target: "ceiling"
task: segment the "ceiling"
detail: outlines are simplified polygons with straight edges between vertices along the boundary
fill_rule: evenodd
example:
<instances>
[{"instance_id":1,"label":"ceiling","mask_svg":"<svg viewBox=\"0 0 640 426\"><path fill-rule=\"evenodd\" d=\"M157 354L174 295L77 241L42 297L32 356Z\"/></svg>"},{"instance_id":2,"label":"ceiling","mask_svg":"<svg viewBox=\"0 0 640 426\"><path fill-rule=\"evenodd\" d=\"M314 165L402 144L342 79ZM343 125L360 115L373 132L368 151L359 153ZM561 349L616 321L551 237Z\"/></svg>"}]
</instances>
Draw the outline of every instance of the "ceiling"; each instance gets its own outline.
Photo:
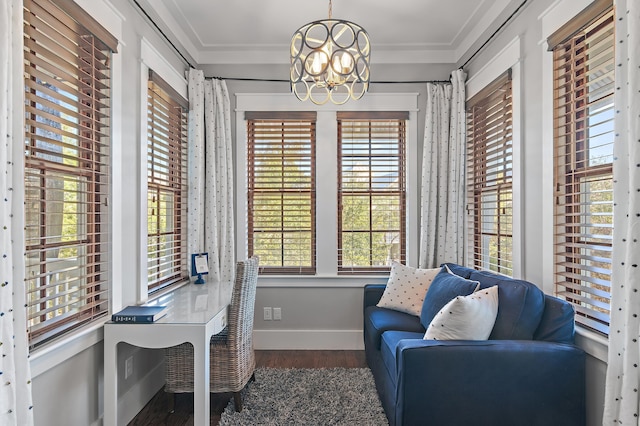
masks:
<instances>
[{"instance_id":1,"label":"ceiling","mask_svg":"<svg viewBox=\"0 0 640 426\"><path fill-rule=\"evenodd\" d=\"M140 0L139 3L161 28L169 31L176 42L199 64L284 64L289 62L289 45L292 34L305 23L328 18L328 0ZM372 45L372 63L455 63L491 29L496 28L514 7L514 0L333 0L333 18L353 21L368 31Z\"/></svg>"}]
</instances>

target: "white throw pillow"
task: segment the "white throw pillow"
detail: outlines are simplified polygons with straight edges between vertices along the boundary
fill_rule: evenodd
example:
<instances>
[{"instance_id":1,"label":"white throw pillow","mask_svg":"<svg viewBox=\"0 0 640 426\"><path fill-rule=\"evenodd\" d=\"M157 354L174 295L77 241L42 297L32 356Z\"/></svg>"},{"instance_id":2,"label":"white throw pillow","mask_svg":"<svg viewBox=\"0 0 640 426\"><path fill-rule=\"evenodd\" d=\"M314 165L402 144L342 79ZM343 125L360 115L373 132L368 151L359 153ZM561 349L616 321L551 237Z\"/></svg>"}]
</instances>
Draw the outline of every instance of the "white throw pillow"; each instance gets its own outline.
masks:
<instances>
[{"instance_id":1,"label":"white throw pillow","mask_svg":"<svg viewBox=\"0 0 640 426\"><path fill-rule=\"evenodd\" d=\"M493 286L489 288L479 290L467 296L458 296L445 305L432 320L424 336L424 340L487 340L490 335L496 320L498 308L498 286Z\"/></svg>"},{"instance_id":2,"label":"white throw pillow","mask_svg":"<svg viewBox=\"0 0 640 426\"><path fill-rule=\"evenodd\" d=\"M430 285L436 275L440 272L441 268L429 269L419 269L406 266L396 262L392 262L390 277L384 292L377 306L407 313L416 316L420 316L425 296Z\"/></svg>"}]
</instances>

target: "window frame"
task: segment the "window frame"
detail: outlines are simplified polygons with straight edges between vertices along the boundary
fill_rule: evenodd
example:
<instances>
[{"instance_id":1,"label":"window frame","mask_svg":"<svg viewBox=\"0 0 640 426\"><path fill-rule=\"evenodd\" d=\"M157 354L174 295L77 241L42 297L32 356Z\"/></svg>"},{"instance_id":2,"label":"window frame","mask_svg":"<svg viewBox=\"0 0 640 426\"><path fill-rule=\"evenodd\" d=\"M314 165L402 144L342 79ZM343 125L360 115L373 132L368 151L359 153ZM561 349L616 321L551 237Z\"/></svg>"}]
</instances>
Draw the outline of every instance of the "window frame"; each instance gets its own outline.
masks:
<instances>
[{"instance_id":1,"label":"window frame","mask_svg":"<svg viewBox=\"0 0 640 426\"><path fill-rule=\"evenodd\" d=\"M147 290L151 293L188 280L187 215L188 181L187 156L187 145L188 101L182 96L154 71L149 68L147 86L147 210ZM158 255L156 261L152 261L152 254L157 252L153 247L152 239L156 239L159 247L161 238L169 237L175 246L169 255L171 266L162 265L162 256ZM162 231L159 225L162 221L160 203L160 194L172 194L173 207L166 215L172 222L167 231ZM156 232L150 233L150 222L153 217L157 220ZM158 168L166 168L164 177L156 177L154 171ZM158 198L150 197L153 191ZM156 145L156 138L152 137L155 133L158 140ZM152 268L156 269L155 273L150 272ZM169 164L161 164L166 160ZM157 274L156 280L151 278Z\"/></svg>"},{"instance_id":2,"label":"window frame","mask_svg":"<svg viewBox=\"0 0 640 426\"><path fill-rule=\"evenodd\" d=\"M236 93L236 190L238 194L246 194L246 130L245 111L317 111L316 141L318 147L316 163L317 183L317 203L322 212L337 212L337 198L335 189L337 185L337 143L336 139L337 129L336 112L342 111L409 111L407 126L407 182L419 182L419 150L418 134L419 120L418 93L371 93L356 102L338 106L330 104L318 106L305 102L300 102L289 94L277 93ZM360 287L367 283L380 282L385 278L381 275L357 275L345 276L337 274L337 240L337 219L335 214L326 214L319 212L316 218L317 234L317 256L316 275L262 275L259 286L269 287L306 288L315 286L328 287ZM408 264L417 266L419 238L419 208L418 197L420 191L416 188L407 192L407 234L406 251ZM247 256L246 237L246 224L247 204L246 197L236 200L236 257L242 258Z\"/></svg>"},{"instance_id":3,"label":"window frame","mask_svg":"<svg viewBox=\"0 0 640 426\"><path fill-rule=\"evenodd\" d=\"M108 315L110 297L109 290L110 268L106 267L110 257L111 234L109 222L110 212L108 207L111 194L110 174L111 170L111 106L113 74L111 58L117 51L117 40L97 22L73 2L62 0L36 0L24 4L23 19L28 22L23 53L26 93L25 138L25 225L29 230L37 222L39 244L31 244L28 230L25 241L25 271L30 267L28 252L37 254L39 273L31 279L26 272L27 304L33 309L28 320L29 347L32 351L85 326L100 321ZM75 222L76 241L48 242L53 236L46 231L49 225L47 210L46 179L60 179L64 179L63 194L70 202L64 202L59 214L72 221L71 225L60 222L61 233ZM75 246L76 258L86 258L76 266L55 270L54 260L47 260L46 251L57 251L56 262L61 250L71 250ZM41 195L30 199L29 170L37 172L40 183L30 188ZM67 288L48 295L52 277ZM38 219L34 221L28 219L31 205L38 206ZM33 278L46 283L33 283L37 292L27 290ZM54 26L59 32L48 32ZM74 180L78 183L74 188L70 186ZM84 271L76 275L73 270ZM47 82L48 88L39 82ZM41 18L46 24L39 24Z\"/></svg>"},{"instance_id":4,"label":"window frame","mask_svg":"<svg viewBox=\"0 0 640 426\"><path fill-rule=\"evenodd\" d=\"M610 32L609 73L615 73L614 40L615 21L611 1L597 0L565 25L549 36L547 43L552 54L554 74L553 84L553 150L554 168L553 183L554 213L553 228L554 243L553 272L554 294L572 303L576 311L576 323L601 335L607 335L609 326L610 292L602 289L611 286L611 242L595 241L601 237L606 240L606 232L602 235L585 232L583 228L598 229L597 222L589 220L584 222L583 217L591 217L590 213L583 210L583 205L594 206L597 201L584 201L582 197L587 196L591 197L594 193L587 190L586 184L596 181L609 182L610 190L600 190L600 195L611 194L611 201L606 203L609 207L609 216L613 219L613 195L612 152L610 162L592 165L587 164L591 159L584 156L589 148L588 143L592 138L589 134L590 122L598 113L589 114L589 82L590 71L586 65L588 61L584 39L592 36L583 30L591 28L591 34L601 34L600 30L608 27ZM614 80L611 76L607 96L598 98L596 102L610 99L611 122L613 121L614 101ZM569 82L563 84L557 80L564 75L559 70L568 68L574 73ZM607 133L611 135L611 146L614 132L612 127ZM571 89L562 91L566 84L571 84ZM609 258L598 253L609 251ZM563 56L569 58L559 66ZM561 121L562 117L570 116L570 120ZM608 270L602 266L598 263L608 264ZM562 102L561 98L567 98L571 101ZM606 275L610 276L608 280L601 278ZM559 116L562 107L565 111ZM602 225L600 232L607 227Z\"/></svg>"},{"instance_id":5,"label":"window frame","mask_svg":"<svg viewBox=\"0 0 640 426\"><path fill-rule=\"evenodd\" d=\"M469 245L467 263L476 269L491 271L513 277L514 273L514 150L513 97L511 69L509 69L467 101L467 204ZM483 199L488 194L496 194L497 200L501 199L501 195L508 194L507 207L501 206L499 200L492 214L484 214L490 207ZM497 238L498 244L495 263L490 262L490 253L484 253L484 240L487 236ZM501 171L507 172L507 176L500 178L496 173L496 166L488 168L487 161L488 156L497 156L500 160ZM495 220L495 232L482 231L488 217ZM502 239L509 239L509 249L505 252L500 248ZM502 127L499 134L494 131L498 127ZM487 119L487 109L491 118ZM491 178L487 175L491 173L495 175ZM498 100L503 93L503 100Z\"/></svg>"},{"instance_id":6,"label":"window frame","mask_svg":"<svg viewBox=\"0 0 640 426\"><path fill-rule=\"evenodd\" d=\"M395 233L399 234L398 252L398 259L392 259L401 263L406 264L406 150L406 122L409 118L408 113L398 112L378 112L338 112L336 119L338 123L337 142L338 146L337 153L338 174L337 191L338 203L337 218L337 254L338 258L337 271L339 275L376 274L389 272L392 265L372 265L375 261L373 255L374 234L382 232L374 227L372 212L378 204L373 201L377 198L390 196L396 198L398 209L398 222L399 228L385 229L385 233ZM359 131L367 126L368 129L368 147L365 151L369 152L367 173L368 179L368 188L360 190L348 187L343 179L344 171L353 160L361 155L357 151L345 156L342 149L349 139L345 136L351 131ZM381 167L381 162L373 160L380 155L371 154L379 149L375 146L381 144L382 138L376 135L387 124L391 127L397 126L397 154L385 154L383 158L396 160L393 165L386 164L385 167L390 167L397 172L397 187L392 190L382 190L372 188L381 177L376 175L374 170ZM365 229L344 229L344 218L345 196L362 197L367 198L370 207L369 214L369 226ZM369 266L348 266L343 264L345 236L363 234L368 235L369 245ZM357 143L353 146L362 144ZM365 123L369 124L363 127Z\"/></svg>"},{"instance_id":7,"label":"window frame","mask_svg":"<svg viewBox=\"0 0 640 426\"><path fill-rule=\"evenodd\" d=\"M257 255L261 257L259 272L262 275L274 274L279 275L314 275L316 271L317 248L316 239L316 114L311 112L248 112L244 115L247 126L247 214L246 218L247 230L247 257ZM279 217L283 218L285 206L293 201L299 206L309 201L309 228L298 223L285 226L285 220L281 219L279 229L266 229L256 223L257 217L254 213L255 206L262 201L275 197L280 199ZM284 244L281 245L280 266L270 265L268 258L261 249L256 248L256 235L265 233L278 234L281 241L287 240L287 235L300 235L293 240L306 239L305 234L309 235L309 255L308 264L297 265L289 262L301 260L295 258L296 250L287 255ZM275 189L260 186L265 184L264 167L260 173L255 158L267 159L276 146L280 149L281 157L279 166L282 172L279 187ZM303 188L299 187L299 182L285 179L288 161L302 162L302 169L296 177L305 179ZM275 132L280 129L280 136L255 138L256 134L262 132ZM295 241L292 247L298 247L302 250L306 250ZM301 145L303 133L305 145Z\"/></svg>"}]
</instances>

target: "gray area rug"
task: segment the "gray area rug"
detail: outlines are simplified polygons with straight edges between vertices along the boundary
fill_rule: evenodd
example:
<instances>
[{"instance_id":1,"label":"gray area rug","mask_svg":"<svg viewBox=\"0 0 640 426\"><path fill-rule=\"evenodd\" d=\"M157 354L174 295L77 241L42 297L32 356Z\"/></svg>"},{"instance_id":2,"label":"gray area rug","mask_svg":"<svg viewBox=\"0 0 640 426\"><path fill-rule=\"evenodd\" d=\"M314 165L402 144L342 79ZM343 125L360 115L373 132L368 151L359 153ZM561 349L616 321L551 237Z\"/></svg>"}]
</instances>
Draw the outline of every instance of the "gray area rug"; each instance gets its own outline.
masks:
<instances>
[{"instance_id":1,"label":"gray area rug","mask_svg":"<svg viewBox=\"0 0 640 426\"><path fill-rule=\"evenodd\" d=\"M385 415L376 392L372 374L368 368L293 369L260 368L255 371L256 380L248 385L243 392L243 410L237 414L232 400L222 414L219 425L275 425L279 426L296 425L364 425L369 426L388 425Z\"/></svg>"}]
</instances>

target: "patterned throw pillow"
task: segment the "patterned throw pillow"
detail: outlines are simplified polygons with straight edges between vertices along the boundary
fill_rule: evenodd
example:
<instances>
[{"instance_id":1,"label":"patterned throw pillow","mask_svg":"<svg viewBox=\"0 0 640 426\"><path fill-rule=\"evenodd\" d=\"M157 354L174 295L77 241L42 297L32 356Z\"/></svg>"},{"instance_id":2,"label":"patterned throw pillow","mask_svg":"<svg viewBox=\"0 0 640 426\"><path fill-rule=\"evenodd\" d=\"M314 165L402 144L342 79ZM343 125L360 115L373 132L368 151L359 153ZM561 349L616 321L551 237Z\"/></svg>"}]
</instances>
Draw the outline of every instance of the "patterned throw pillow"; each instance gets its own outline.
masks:
<instances>
[{"instance_id":1,"label":"patterned throw pillow","mask_svg":"<svg viewBox=\"0 0 640 426\"><path fill-rule=\"evenodd\" d=\"M419 317L425 296L430 285L436 275L440 272L441 268L431 269L419 269L403 265L396 262L392 262L390 277L384 292L377 306L410 314Z\"/></svg>"},{"instance_id":2,"label":"patterned throw pillow","mask_svg":"<svg viewBox=\"0 0 640 426\"><path fill-rule=\"evenodd\" d=\"M443 307L436 315L427 329L424 340L488 340L496 320L498 308L498 286L494 286L479 290L467 296L457 296Z\"/></svg>"}]
</instances>

